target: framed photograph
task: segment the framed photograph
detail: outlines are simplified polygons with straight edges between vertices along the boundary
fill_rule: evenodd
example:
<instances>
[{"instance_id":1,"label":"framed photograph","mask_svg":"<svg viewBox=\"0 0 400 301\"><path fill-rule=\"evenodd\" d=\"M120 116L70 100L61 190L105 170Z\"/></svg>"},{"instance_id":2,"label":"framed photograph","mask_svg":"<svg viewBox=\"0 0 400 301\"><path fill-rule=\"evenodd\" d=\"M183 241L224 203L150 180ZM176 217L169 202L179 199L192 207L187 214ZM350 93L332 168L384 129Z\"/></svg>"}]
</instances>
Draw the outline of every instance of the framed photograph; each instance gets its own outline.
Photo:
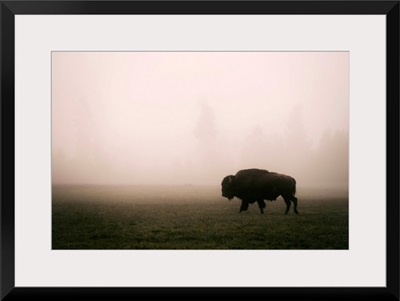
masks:
<instances>
[{"instance_id":1,"label":"framed photograph","mask_svg":"<svg viewBox=\"0 0 400 301\"><path fill-rule=\"evenodd\" d=\"M7 300L62 297L72 300L240 299L321 300L399 300L399 1L21 1L2 1L1 88L1 274L1 298Z\"/></svg>"}]
</instances>

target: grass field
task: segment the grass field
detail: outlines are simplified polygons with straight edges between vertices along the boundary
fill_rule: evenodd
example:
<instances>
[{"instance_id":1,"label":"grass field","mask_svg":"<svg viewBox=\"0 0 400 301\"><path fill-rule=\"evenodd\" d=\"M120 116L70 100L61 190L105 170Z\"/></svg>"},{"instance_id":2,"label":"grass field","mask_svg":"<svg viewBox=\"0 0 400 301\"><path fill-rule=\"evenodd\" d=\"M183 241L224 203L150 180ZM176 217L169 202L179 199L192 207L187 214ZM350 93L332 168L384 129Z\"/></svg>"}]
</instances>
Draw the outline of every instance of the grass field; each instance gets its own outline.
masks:
<instances>
[{"instance_id":1,"label":"grass field","mask_svg":"<svg viewBox=\"0 0 400 301\"><path fill-rule=\"evenodd\" d=\"M266 202L265 214L261 215L257 204L250 205L248 211L239 213L240 201L235 198L231 202L221 196L220 187L182 186L170 187L108 186L52 186L52 249L201 249L205 250L216 249L348 249L348 198L346 192L306 189L298 188L298 204L299 215L295 215L292 206L288 215L283 215L286 206L281 196L274 202Z\"/></svg>"}]
</instances>

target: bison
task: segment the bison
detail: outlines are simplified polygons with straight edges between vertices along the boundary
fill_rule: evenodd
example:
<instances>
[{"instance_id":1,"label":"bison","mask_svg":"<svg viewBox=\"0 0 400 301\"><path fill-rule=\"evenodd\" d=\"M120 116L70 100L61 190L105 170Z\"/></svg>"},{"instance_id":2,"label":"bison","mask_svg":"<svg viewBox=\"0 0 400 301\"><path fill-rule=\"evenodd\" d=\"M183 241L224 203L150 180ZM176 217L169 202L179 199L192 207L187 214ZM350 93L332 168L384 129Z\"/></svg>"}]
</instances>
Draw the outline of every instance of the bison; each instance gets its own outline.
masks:
<instances>
[{"instance_id":1,"label":"bison","mask_svg":"<svg viewBox=\"0 0 400 301\"><path fill-rule=\"evenodd\" d=\"M225 177L221 183L222 189L222 196L227 198L230 200L237 196L242 202L239 213L248 209L248 205L257 202L262 214L264 213L265 204L264 200L276 200L277 196L282 196L286 204L286 209L285 214L287 214L293 201L294 205L294 212L298 215L297 206L297 198L295 197L296 189L296 182L294 178L286 175L259 169L245 169L237 172L236 175L230 175Z\"/></svg>"}]
</instances>

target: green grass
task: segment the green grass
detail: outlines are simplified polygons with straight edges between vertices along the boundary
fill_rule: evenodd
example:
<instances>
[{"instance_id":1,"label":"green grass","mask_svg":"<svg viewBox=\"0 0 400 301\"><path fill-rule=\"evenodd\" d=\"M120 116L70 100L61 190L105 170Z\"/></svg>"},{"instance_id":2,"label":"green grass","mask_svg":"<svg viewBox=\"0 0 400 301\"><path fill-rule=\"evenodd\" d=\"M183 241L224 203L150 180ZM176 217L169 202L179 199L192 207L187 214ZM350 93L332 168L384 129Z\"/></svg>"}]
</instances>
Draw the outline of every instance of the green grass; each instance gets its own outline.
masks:
<instances>
[{"instance_id":1,"label":"green grass","mask_svg":"<svg viewBox=\"0 0 400 301\"><path fill-rule=\"evenodd\" d=\"M92 186L53 186L52 215L52 249L240 249L348 249L348 200L346 194L324 191L298 189L297 196L299 200L298 208L300 215L294 215L292 207L288 215L283 215L286 205L281 197L274 202L268 202L264 214L260 214L257 204L250 205L248 211L239 213L240 201L236 198L231 201L221 197L219 187L178 186L174 187Z\"/></svg>"}]
</instances>

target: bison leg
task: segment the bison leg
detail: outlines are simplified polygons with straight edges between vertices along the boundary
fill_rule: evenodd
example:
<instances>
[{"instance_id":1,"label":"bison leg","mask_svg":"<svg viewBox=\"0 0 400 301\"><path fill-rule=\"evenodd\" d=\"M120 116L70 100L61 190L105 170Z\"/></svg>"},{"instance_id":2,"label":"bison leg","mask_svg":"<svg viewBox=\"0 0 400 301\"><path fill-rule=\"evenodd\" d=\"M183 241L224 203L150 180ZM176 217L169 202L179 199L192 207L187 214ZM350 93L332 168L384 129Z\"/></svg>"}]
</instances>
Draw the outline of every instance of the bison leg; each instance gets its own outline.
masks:
<instances>
[{"instance_id":1,"label":"bison leg","mask_svg":"<svg viewBox=\"0 0 400 301\"><path fill-rule=\"evenodd\" d=\"M242 200L242 202L239 213L243 211L247 211L249 204L249 202L245 200Z\"/></svg>"},{"instance_id":2,"label":"bison leg","mask_svg":"<svg viewBox=\"0 0 400 301\"><path fill-rule=\"evenodd\" d=\"M298 201L296 197L294 196L292 196L291 199L294 204L294 211L297 215L299 212L297 210L297 201Z\"/></svg>"},{"instance_id":3,"label":"bison leg","mask_svg":"<svg viewBox=\"0 0 400 301\"><path fill-rule=\"evenodd\" d=\"M285 215L288 214L289 208L290 210L291 203L291 199L287 197L284 197L284 201L285 201L287 207L285 213L284 213Z\"/></svg>"},{"instance_id":4,"label":"bison leg","mask_svg":"<svg viewBox=\"0 0 400 301\"><path fill-rule=\"evenodd\" d=\"M264 201L265 200L258 200L257 203L258 201L258 205L260 209L262 215L264 213L263 209L267 206L266 205Z\"/></svg>"}]
</instances>

